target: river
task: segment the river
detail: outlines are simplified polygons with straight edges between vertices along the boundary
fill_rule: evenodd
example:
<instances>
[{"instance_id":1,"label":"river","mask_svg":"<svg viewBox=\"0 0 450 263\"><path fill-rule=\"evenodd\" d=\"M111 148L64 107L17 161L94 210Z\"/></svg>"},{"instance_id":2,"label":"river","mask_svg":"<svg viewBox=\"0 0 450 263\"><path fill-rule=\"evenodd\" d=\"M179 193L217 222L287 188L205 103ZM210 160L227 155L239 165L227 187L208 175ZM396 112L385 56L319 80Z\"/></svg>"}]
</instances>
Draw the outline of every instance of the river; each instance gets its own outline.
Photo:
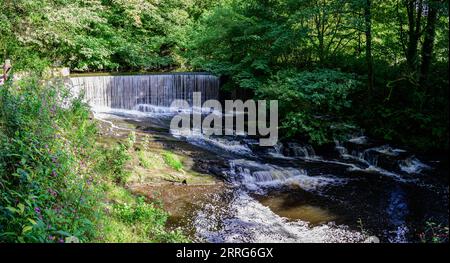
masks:
<instances>
[{"instance_id":1,"label":"river","mask_svg":"<svg viewBox=\"0 0 450 263\"><path fill-rule=\"evenodd\" d=\"M131 102L128 96L126 107L113 107L107 102L113 98L102 96L102 105L93 105L93 111L97 119L112 124L115 130L135 130L157 136L164 147L189 154L193 161L192 168L201 173L213 175L224 183L219 187L187 187L183 190L178 186L173 190L180 198L175 200L178 213L173 213L169 227L180 227L196 241L201 242L366 242L370 241L393 242L419 242L421 234L427 230L426 225L432 222L448 227L448 163L445 157L421 156L396 147L372 140L362 134L354 135L350 139L317 149L298 141L283 141L272 147L259 147L257 138L249 136L205 136L201 134L183 136L170 130L169 123L176 112L166 107L168 100L164 99L161 105L148 104L145 100ZM217 92L210 92L213 98Z\"/></svg>"}]
</instances>

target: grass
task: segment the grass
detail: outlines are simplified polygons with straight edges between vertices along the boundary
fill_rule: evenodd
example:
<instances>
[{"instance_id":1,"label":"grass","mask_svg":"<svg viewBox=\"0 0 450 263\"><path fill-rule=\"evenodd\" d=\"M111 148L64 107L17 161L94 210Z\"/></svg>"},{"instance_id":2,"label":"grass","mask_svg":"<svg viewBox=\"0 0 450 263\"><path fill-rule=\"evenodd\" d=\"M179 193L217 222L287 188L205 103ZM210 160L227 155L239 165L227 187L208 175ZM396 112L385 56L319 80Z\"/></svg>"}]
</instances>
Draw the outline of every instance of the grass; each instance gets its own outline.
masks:
<instances>
[{"instance_id":1,"label":"grass","mask_svg":"<svg viewBox=\"0 0 450 263\"><path fill-rule=\"evenodd\" d=\"M97 242L116 242L139 243L170 242L187 242L189 241L180 230L167 230L165 225L169 215L161 206L161 202L149 202L145 197L134 195L122 184L117 182L113 177L105 177L101 185L105 198L102 203L104 212L99 221L98 226L98 232L102 234L98 236ZM142 166L148 165L149 167L153 165L151 157L153 153L141 151L136 151L138 157ZM127 169L134 169L122 162L122 173L133 173ZM130 149L128 153L132 155L134 152ZM126 160L130 163L132 158ZM104 172L108 173L110 170L108 169Z\"/></svg>"},{"instance_id":2,"label":"grass","mask_svg":"<svg viewBox=\"0 0 450 263\"><path fill-rule=\"evenodd\" d=\"M162 169L166 165L165 161L162 157L162 156L155 152L151 152L142 150L138 150L136 153L139 163L139 165L146 169Z\"/></svg>"},{"instance_id":3,"label":"grass","mask_svg":"<svg viewBox=\"0 0 450 263\"><path fill-rule=\"evenodd\" d=\"M136 196L132 194L127 190L122 187L115 184L109 184L107 193L108 201L105 206L106 214L101 218L99 231L103 233L97 242L116 242L139 243L170 242L188 242L188 239L184 236L180 230L169 231L165 229L165 225L168 215L159 205L159 203L151 203L141 196Z\"/></svg>"},{"instance_id":4,"label":"grass","mask_svg":"<svg viewBox=\"0 0 450 263\"><path fill-rule=\"evenodd\" d=\"M171 152L167 151L166 151L162 153L165 163L173 169L177 171L181 171L183 169L183 165L178 156Z\"/></svg>"},{"instance_id":5,"label":"grass","mask_svg":"<svg viewBox=\"0 0 450 263\"><path fill-rule=\"evenodd\" d=\"M148 154L144 151L141 150L137 152L137 155L139 160L139 164L143 167L147 169L149 169L153 167L151 160L148 158Z\"/></svg>"},{"instance_id":6,"label":"grass","mask_svg":"<svg viewBox=\"0 0 450 263\"><path fill-rule=\"evenodd\" d=\"M113 183L107 183L105 191L108 201L104 203L105 214L102 216L98 225L98 230L101 234L96 242L107 242L120 243L124 242L131 243L177 242L189 242L189 240L184 236L180 230L175 230L169 231L165 229L165 225L168 215L161 207L159 203L150 203L143 197L134 195L124 188Z\"/></svg>"},{"instance_id":7,"label":"grass","mask_svg":"<svg viewBox=\"0 0 450 263\"><path fill-rule=\"evenodd\" d=\"M167 230L165 225L169 215L162 207L161 202L151 202L142 196L135 195L126 188L128 179L123 176L137 174L139 166L149 170L157 170L166 166L165 162L162 156L154 152L145 151L144 149L136 150L135 144L137 140L136 134L132 132L128 137L116 142L113 145L109 144L105 150L103 165L99 165L99 172L106 175L111 174L113 176L104 176L101 184L105 199L102 203L104 212L98 225L98 232L102 234L98 238L97 242L137 242L141 243L166 242L187 242L189 241L180 230Z\"/></svg>"}]
</instances>

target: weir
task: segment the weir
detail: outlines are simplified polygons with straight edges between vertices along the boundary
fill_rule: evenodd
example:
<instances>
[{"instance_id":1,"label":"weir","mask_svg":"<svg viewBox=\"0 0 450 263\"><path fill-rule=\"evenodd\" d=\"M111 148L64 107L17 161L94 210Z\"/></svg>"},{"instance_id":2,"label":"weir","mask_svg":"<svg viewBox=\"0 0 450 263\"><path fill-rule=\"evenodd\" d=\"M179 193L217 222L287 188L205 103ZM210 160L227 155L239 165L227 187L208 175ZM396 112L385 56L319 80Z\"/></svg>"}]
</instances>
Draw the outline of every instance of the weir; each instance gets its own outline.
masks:
<instances>
[{"instance_id":1,"label":"weir","mask_svg":"<svg viewBox=\"0 0 450 263\"><path fill-rule=\"evenodd\" d=\"M212 99L218 99L219 95L219 78L213 75L206 73L169 73L165 74L137 75L113 76L83 76L71 77L72 84L76 93L83 92L85 100L92 106L99 107L106 107L118 109L148 111L152 108L147 106L169 107L173 101L179 99L186 100L192 106L193 97L192 99L193 92L201 92L202 96L202 103L207 100Z\"/></svg>"}]
</instances>

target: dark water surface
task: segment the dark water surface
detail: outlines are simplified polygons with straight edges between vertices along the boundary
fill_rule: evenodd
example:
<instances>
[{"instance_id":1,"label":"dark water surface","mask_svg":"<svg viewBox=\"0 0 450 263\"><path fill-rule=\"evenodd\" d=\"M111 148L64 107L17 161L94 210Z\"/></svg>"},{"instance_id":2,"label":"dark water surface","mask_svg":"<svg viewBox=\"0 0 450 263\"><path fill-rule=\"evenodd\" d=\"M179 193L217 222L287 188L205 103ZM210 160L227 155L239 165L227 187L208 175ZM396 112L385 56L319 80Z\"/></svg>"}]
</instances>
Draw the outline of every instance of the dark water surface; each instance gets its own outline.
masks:
<instances>
[{"instance_id":1,"label":"dark water surface","mask_svg":"<svg viewBox=\"0 0 450 263\"><path fill-rule=\"evenodd\" d=\"M372 142L367 137L356 137L344 142L339 142L325 150L316 153L311 146L295 142L284 142L272 147L259 147L256 139L241 136L206 137L200 134L184 136L171 133L168 124L173 113L156 112L140 113L135 111L107 110L96 111L97 118L116 123L118 119L133 124L137 129L154 135L170 149L188 149L194 153L194 168L200 172L214 175L224 181L223 187L200 190L207 194L183 202L170 220L172 227L181 227L199 241L221 242L363 242L369 236L376 236L383 242L418 242L427 222L434 222L448 227L448 163L445 157L439 158L415 155L399 148ZM200 191L187 185L185 192ZM190 199L188 193L183 199Z\"/></svg>"}]
</instances>

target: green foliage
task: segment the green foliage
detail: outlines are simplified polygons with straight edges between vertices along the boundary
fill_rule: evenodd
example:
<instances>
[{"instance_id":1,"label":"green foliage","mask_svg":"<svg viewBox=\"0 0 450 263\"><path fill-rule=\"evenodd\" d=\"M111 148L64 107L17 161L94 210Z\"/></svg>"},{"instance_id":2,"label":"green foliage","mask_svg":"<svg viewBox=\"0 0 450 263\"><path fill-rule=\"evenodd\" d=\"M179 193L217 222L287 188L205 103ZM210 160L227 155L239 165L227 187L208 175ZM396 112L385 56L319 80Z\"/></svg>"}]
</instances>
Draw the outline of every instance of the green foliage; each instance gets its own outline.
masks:
<instances>
[{"instance_id":1,"label":"green foliage","mask_svg":"<svg viewBox=\"0 0 450 263\"><path fill-rule=\"evenodd\" d=\"M146 150L149 146L150 141L150 137L146 134L145 134L142 139L141 145L142 145L143 150Z\"/></svg>"},{"instance_id":2,"label":"green foliage","mask_svg":"<svg viewBox=\"0 0 450 263\"><path fill-rule=\"evenodd\" d=\"M342 137L348 134L355 126L351 121L351 116L352 96L361 88L362 84L355 75L327 69L299 72L292 70L281 71L267 81L260 89L256 91L257 96L266 99L277 99L279 102L279 112L282 117L281 121L282 125L281 127L286 135L291 137L295 136L305 138L310 142L316 144L322 144L327 143L334 138Z\"/></svg>"},{"instance_id":3,"label":"green foliage","mask_svg":"<svg viewBox=\"0 0 450 263\"><path fill-rule=\"evenodd\" d=\"M74 0L12 1L0 0L0 59L12 58L14 72L38 75L50 66L68 66L73 71L107 71L204 70L212 72L221 77L224 90L264 99L279 100L282 136L303 138L314 144L323 144L344 136L359 127L372 137L403 144L422 150L448 150L449 137L448 84L448 5L445 1L285 0ZM99 149L96 145L96 127L89 117L89 108L78 98L73 99L60 80L52 80L43 85L42 76L27 78L0 86L0 242L60 242L75 240L82 242L98 240L99 224L109 235L107 241L185 241L180 232L166 232L164 226L167 216L160 208L132 196L122 187L130 175L128 167L136 140L135 134L109 148ZM183 164L175 154L166 151L160 156L147 156L148 141L143 141L144 150L137 152L142 167L163 163L178 171L183 170ZM375 77L373 91L363 87L368 71L365 10L368 2L372 2L371 16L373 66ZM448 229L427 222L427 229L422 238L426 242L448 241ZM112 215L103 213L102 199L126 199L127 205L115 204ZM428 52L432 57L425 80L421 61ZM424 44L430 28L435 28L431 47ZM439 13L433 25L428 19L432 9ZM422 3L428 12L416 12ZM418 26L417 33L410 31Z\"/></svg>"},{"instance_id":4,"label":"green foliage","mask_svg":"<svg viewBox=\"0 0 450 263\"><path fill-rule=\"evenodd\" d=\"M167 219L167 213L151 204L146 203L143 197L139 197L135 205L125 204L114 204L113 208L115 215L122 221L128 224L134 224L140 222L144 222L150 225L164 225Z\"/></svg>"},{"instance_id":5,"label":"green foliage","mask_svg":"<svg viewBox=\"0 0 450 263\"><path fill-rule=\"evenodd\" d=\"M126 146L128 150L132 148L136 142L136 135L134 131L133 131L127 136L126 145Z\"/></svg>"},{"instance_id":6,"label":"green foliage","mask_svg":"<svg viewBox=\"0 0 450 263\"><path fill-rule=\"evenodd\" d=\"M94 223L99 213L96 200L99 193L92 185L95 175L89 167L94 135L96 131L95 125L89 120L88 107L78 99L70 101L68 91L58 82L51 82L44 86L32 78L4 86L0 90L0 186L1 190L0 207L0 240L8 242L64 242L66 237L75 236L81 241L86 241L95 236L96 230Z\"/></svg>"},{"instance_id":7,"label":"green foliage","mask_svg":"<svg viewBox=\"0 0 450 263\"><path fill-rule=\"evenodd\" d=\"M139 199L131 206L115 206L113 215L104 212L107 204L102 201L106 199L134 202L135 198L119 185L125 183L130 173L127 168L131 150L136 140L135 134L131 133L127 139L108 148L99 148L97 144L97 129L95 123L91 120L88 106L78 98L73 99L60 80L50 80L43 84L35 78L26 79L2 86L0 92L0 242L91 242L99 239L107 230L109 241L122 242L136 241L135 234L139 235L139 242L174 242L187 241L180 231L166 231L164 226L168 216L162 209Z\"/></svg>"},{"instance_id":8,"label":"green foliage","mask_svg":"<svg viewBox=\"0 0 450 263\"><path fill-rule=\"evenodd\" d=\"M118 183L124 184L130 176L130 172L126 169L126 165L129 160L131 160L131 156L130 156L128 144L126 144L119 142L110 149L104 149L104 160L102 164L102 169L105 171L109 171L111 175L113 180Z\"/></svg>"},{"instance_id":9,"label":"green foliage","mask_svg":"<svg viewBox=\"0 0 450 263\"><path fill-rule=\"evenodd\" d=\"M278 58L290 51L279 47L282 41L291 41L295 38L283 23L285 19L279 14L274 12L269 8L277 6L277 1L266 2L267 6L257 5L255 1L246 2L232 1L217 7L207 14L191 29L193 40L190 44L190 48L195 52L189 53L193 67L207 70L216 74L230 77L231 83L245 89L257 89L262 82L264 76L267 76L278 63Z\"/></svg>"},{"instance_id":10,"label":"green foliage","mask_svg":"<svg viewBox=\"0 0 450 263\"><path fill-rule=\"evenodd\" d=\"M10 1L0 0L0 57L12 58L15 71L40 70L49 66L68 66L74 71L125 71L188 70L209 71L221 77L222 89L237 97L250 98L275 77L289 69L299 72L332 69L367 77L368 67L366 56L366 17L364 13L368 2L372 3L370 24L372 31L371 51L375 76L373 89L362 90L352 98L354 121L372 137L401 143L421 150L448 149L448 75L448 5L443 1L427 0L423 1L307 0L167 0L125 0L28 1L24 0ZM313 142L324 143L348 129L347 109L344 117L335 112L331 121L311 116L310 112L284 110L281 117L286 136L303 134ZM429 26L428 12L417 12L422 4L422 10L435 9L439 13L433 27ZM423 50L428 33L427 28L435 28L431 50ZM421 61L429 51L432 57L425 77L420 67L427 64ZM347 98L338 97L336 103L340 105L347 103ZM410 3L415 3L416 9L410 9ZM333 129L323 128L329 124Z\"/></svg>"},{"instance_id":11,"label":"green foliage","mask_svg":"<svg viewBox=\"0 0 450 263\"><path fill-rule=\"evenodd\" d=\"M68 66L75 71L162 70L182 66L186 62L177 54L183 49L188 40L183 33L185 28L191 24L203 10L199 6L208 7L213 1L193 0L174 0L166 1L146 0L120 1L110 0L72 0L52 1L54 0L32 1L23 0L11 1L0 0L0 21L2 25L0 29L0 57L9 56L18 68L27 68L33 64L29 62L29 56L41 59L57 66Z\"/></svg>"},{"instance_id":12,"label":"green foliage","mask_svg":"<svg viewBox=\"0 0 450 263\"><path fill-rule=\"evenodd\" d=\"M168 215L165 211L160 208L155 206L155 204L147 203L143 197L139 197L134 204L113 204L113 214L117 219L128 227L133 229L133 235L136 235L135 239L139 240L143 240L147 242L186 242L188 241L179 230L167 231L164 228Z\"/></svg>"},{"instance_id":13,"label":"green foliage","mask_svg":"<svg viewBox=\"0 0 450 263\"><path fill-rule=\"evenodd\" d=\"M440 1L372 1L350 0L346 1L320 0L233 0L222 2L203 14L190 30L191 41L186 55L194 69L211 71L221 77L223 89L231 91L232 97L248 97L254 94L267 99L279 99L281 104L287 105L294 100L293 107L280 111L281 126L285 136L302 136L315 143L326 143L343 134L355 125L363 128L368 135L372 137L406 145L419 150L448 150L448 5ZM341 85L340 79L322 82L320 73L328 68L359 75L349 77L363 82L368 73L365 32L367 26L365 13L368 2L372 3L370 23L372 34L371 50L375 77L373 89L346 90L347 84ZM412 8L412 17L408 15L409 2L417 7L421 5L437 8L439 14L435 23L434 50L424 50L425 30L430 22L424 16L415 23L414 19L425 14ZM310 81L294 83L288 70L314 72L317 77ZM433 56L426 83L418 80L424 77L418 64L427 65L420 61L427 52ZM414 71L408 65L412 57L417 67ZM331 84L330 89L313 87L316 80L319 87ZM423 30L408 32L418 24ZM305 89L293 86L308 85ZM318 94L308 93L309 89ZM415 35L418 41L414 44Z\"/></svg>"},{"instance_id":14,"label":"green foliage","mask_svg":"<svg viewBox=\"0 0 450 263\"><path fill-rule=\"evenodd\" d=\"M394 79L383 86L379 84L371 104L356 104L355 111L359 113L356 119L361 126L366 129L369 135L373 137L410 146L422 151L444 150L448 150L449 138L449 134L448 125L449 121L448 100L448 79L441 78L447 74L444 65L435 65L429 81L430 88L421 87L412 74L402 74L393 68L383 73L385 79Z\"/></svg>"},{"instance_id":15,"label":"green foliage","mask_svg":"<svg viewBox=\"0 0 450 263\"><path fill-rule=\"evenodd\" d=\"M147 156L146 152L142 150L141 150L137 152L137 157L138 155L139 162L141 166L147 169L151 168L154 165L151 162L151 161Z\"/></svg>"},{"instance_id":16,"label":"green foliage","mask_svg":"<svg viewBox=\"0 0 450 263\"><path fill-rule=\"evenodd\" d=\"M166 151L162 153L163 158L166 164L172 168L178 171L180 171L183 169L183 165L181 161L179 160L178 156L168 151Z\"/></svg>"}]
</instances>

